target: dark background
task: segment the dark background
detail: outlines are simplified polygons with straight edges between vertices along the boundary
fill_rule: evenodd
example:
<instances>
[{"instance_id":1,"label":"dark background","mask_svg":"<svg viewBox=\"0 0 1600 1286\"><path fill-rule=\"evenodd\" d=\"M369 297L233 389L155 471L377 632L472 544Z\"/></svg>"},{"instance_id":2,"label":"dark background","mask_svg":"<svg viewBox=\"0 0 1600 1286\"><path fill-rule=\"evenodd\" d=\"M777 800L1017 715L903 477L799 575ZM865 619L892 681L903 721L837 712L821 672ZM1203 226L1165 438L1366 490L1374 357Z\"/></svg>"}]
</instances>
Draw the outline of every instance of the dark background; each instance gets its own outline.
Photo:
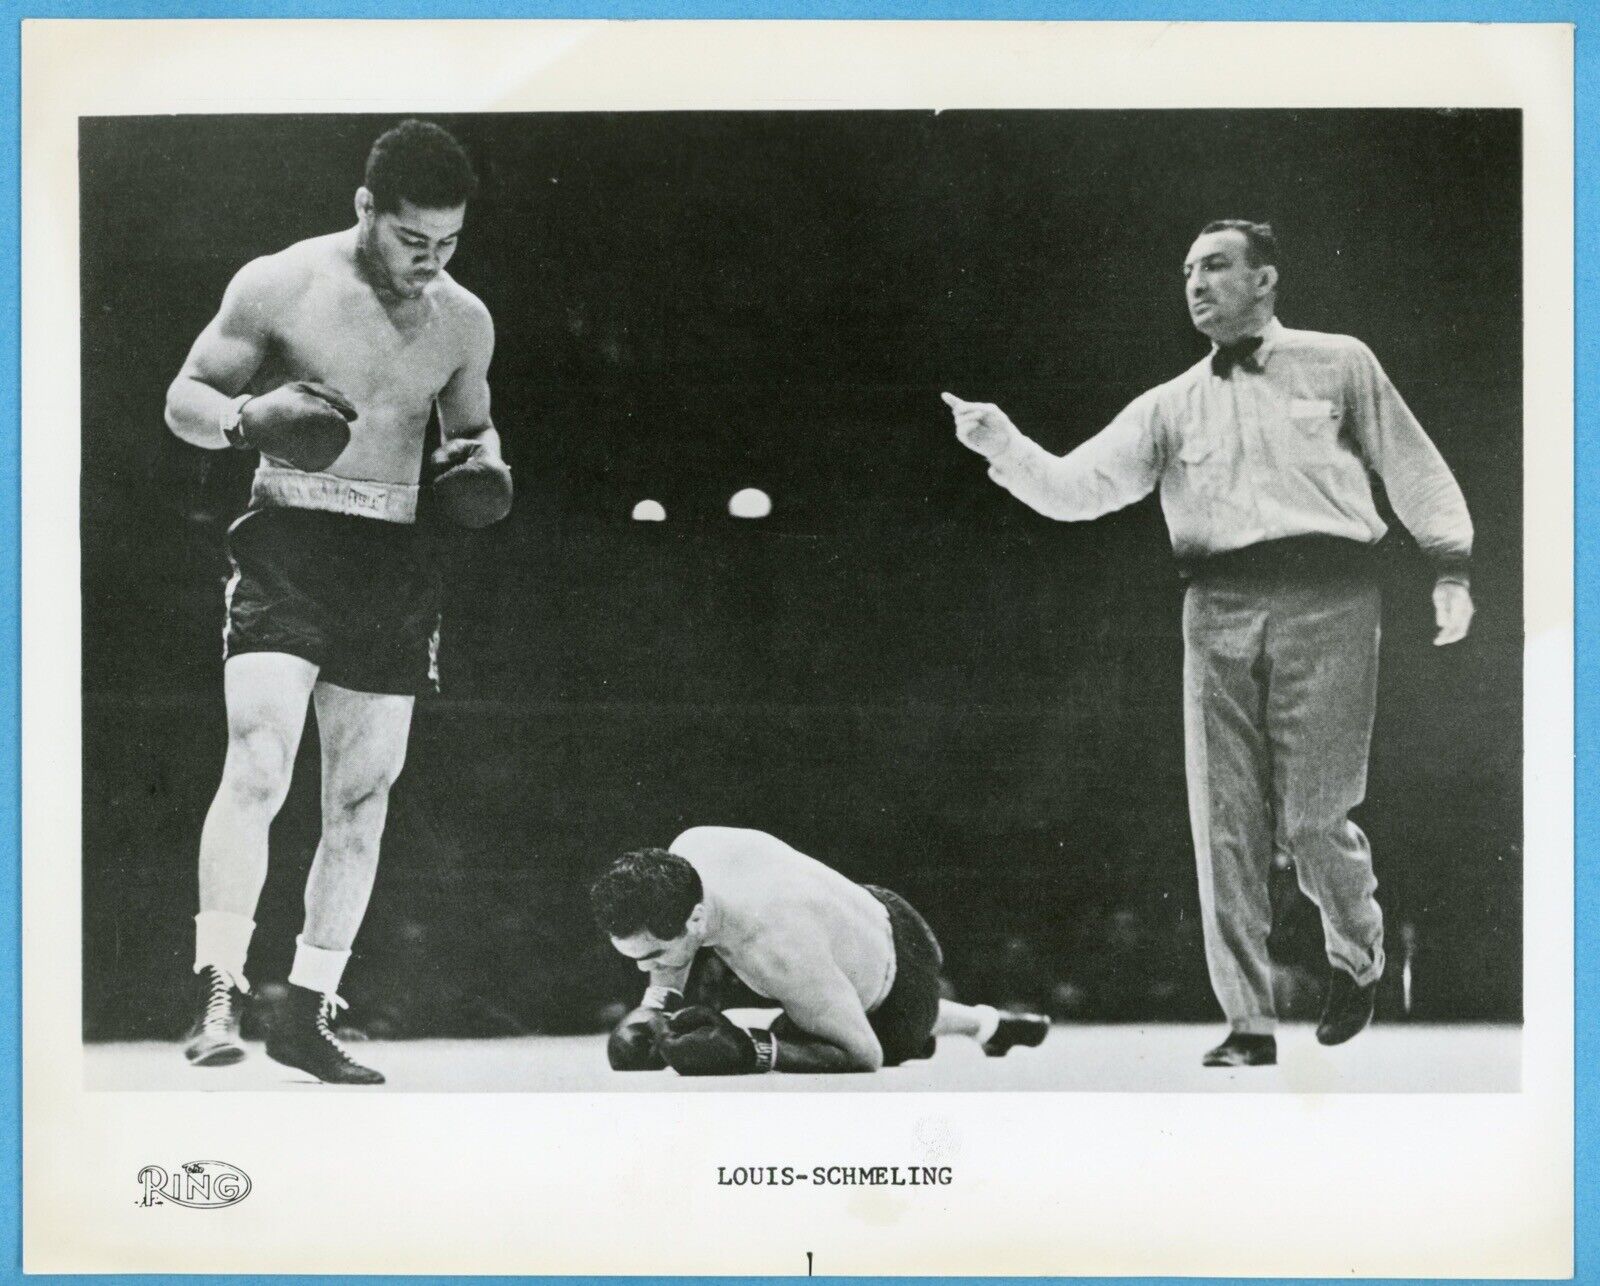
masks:
<instances>
[{"instance_id":1,"label":"dark background","mask_svg":"<svg viewBox=\"0 0 1600 1286\"><path fill-rule=\"evenodd\" d=\"M450 575L441 698L419 701L407 769L395 791L376 892L343 991L374 1035L586 1030L640 982L591 927L584 889L609 856L705 822L765 828L856 878L895 886L924 911L945 943L954 992L1089 1019L1215 1018L1200 944L1182 765L1178 584L1155 499L1090 525L1051 523L997 488L955 439L939 390L999 402L1032 437L1063 452L1206 351L1183 310L1179 265L1199 226L1215 216L1270 218L1280 230L1285 324L1357 334L1372 347L1460 478L1477 526L1476 627L1464 645L1433 649L1428 574L1402 538L1388 561L1380 709L1366 806L1394 962L1380 1005L1401 1016L1400 963L1411 960L1413 1018L1514 1019L1521 1015L1521 472L1520 117L1511 111L612 114L441 117L471 150L485 183L451 270L496 318L495 412L520 489L513 517L485 533L436 532ZM185 447L163 428L163 391L242 262L347 224L368 144L394 117L90 118L81 124L83 363L84 1004L87 1036L175 1036L187 1022L197 839L225 749L220 652L223 529L244 503L252 458ZM317 829L316 739L308 735L274 846L250 967L257 983L286 974ZM1284 874L1275 943L1292 1012L1313 1003L1323 966L1316 917ZM752 484L775 498L764 522L729 518L726 498ZM666 506L667 524L629 521L646 496Z\"/></svg>"}]
</instances>

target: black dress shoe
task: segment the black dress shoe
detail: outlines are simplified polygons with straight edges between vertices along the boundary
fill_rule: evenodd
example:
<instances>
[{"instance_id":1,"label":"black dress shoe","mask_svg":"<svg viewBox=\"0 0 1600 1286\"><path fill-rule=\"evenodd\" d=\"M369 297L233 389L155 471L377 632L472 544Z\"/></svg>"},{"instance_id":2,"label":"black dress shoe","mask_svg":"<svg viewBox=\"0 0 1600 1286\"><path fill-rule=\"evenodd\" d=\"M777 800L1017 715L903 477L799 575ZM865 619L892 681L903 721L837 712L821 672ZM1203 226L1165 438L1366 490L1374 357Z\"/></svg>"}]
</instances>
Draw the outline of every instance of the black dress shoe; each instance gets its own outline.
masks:
<instances>
[{"instance_id":1,"label":"black dress shoe","mask_svg":"<svg viewBox=\"0 0 1600 1286\"><path fill-rule=\"evenodd\" d=\"M1212 1067L1267 1066L1276 1065L1276 1044L1274 1035L1256 1035L1237 1032L1232 1032L1221 1044L1208 1051L1202 1058L1203 1066Z\"/></svg>"},{"instance_id":2,"label":"black dress shoe","mask_svg":"<svg viewBox=\"0 0 1600 1286\"><path fill-rule=\"evenodd\" d=\"M1333 967L1330 971L1330 979L1326 1001L1316 1032L1317 1041L1328 1046L1344 1043L1364 1029L1372 1018L1378 978L1365 986L1358 985L1354 977L1341 968Z\"/></svg>"}]
</instances>

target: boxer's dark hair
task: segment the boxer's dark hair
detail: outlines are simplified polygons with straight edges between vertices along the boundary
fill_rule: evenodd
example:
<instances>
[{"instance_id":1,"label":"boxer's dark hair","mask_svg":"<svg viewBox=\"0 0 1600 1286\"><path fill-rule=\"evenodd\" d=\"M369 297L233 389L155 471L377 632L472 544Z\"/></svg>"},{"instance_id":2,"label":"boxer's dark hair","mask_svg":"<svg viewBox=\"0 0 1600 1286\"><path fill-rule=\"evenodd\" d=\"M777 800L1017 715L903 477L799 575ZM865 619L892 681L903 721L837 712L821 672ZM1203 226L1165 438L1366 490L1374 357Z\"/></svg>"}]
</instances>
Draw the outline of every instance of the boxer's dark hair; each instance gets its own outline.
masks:
<instances>
[{"instance_id":1,"label":"boxer's dark hair","mask_svg":"<svg viewBox=\"0 0 1600 1286\"><path fill-rule=\"evenodd\" d=\"M701 879L694 867L683 858L663 848L647 848L623 854L592 886L589 894L597 926L611 938L628 938L644 929L658 939L671 940L682 934L691 914L704 895Z\"/></svg>"},{"instance_id":2,"label":"boxer's dark hair","mask_svg":"<svg viewBox=\"0 0 1600 1286\"><path fill-rule=\"evenodd\" d=\"M373 144L366 162L364 181L378 212L393 213L404 200L421 209L451 209L465 204L477 193L478 181L466 152L452 134L436 124L409 118L380 136Z\"/></svg>"},{"instance_id":3,"label":"boxer's dark hair","mask_svg":"<svg viewBox=\"0 0 1600 1286\"><path fill-rule=\"evenodd\" d=\"M1248 266L1257 267L1278 264L1278 247L1275 233L1270 223L1256 222L1240 219L1223 219L1210 222L1201 229L1201 235L1225 231L1237 231L1245 237Z\"/></svg>"}]
</instances>

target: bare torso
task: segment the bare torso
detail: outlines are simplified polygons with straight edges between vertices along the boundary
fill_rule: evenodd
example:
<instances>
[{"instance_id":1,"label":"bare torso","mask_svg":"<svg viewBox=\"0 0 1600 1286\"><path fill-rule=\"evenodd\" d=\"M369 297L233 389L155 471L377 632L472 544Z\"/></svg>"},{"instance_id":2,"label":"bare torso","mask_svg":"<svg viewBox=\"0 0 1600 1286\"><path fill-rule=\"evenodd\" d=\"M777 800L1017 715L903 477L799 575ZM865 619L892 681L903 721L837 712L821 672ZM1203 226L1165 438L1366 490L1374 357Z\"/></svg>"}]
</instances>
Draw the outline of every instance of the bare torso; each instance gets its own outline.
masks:
<instances>
[{"instance_id":1,"label":"bare torso","mask_svg":"<svg viewBox=\"0 0 1600 1286\"><path fill-rule=\"evenodd\" d=\"M334 387L358 407L350 444L328 472L354 479L415 484L420 475L424 435L436 398L468 358L479 302L445 272L414 300L382 298L359 273L352 230L299 242L265 261L276 277L270 316L263 319L268 335L267 355L247 387L260 394L294 380L312 380Z\"/></svg>"},{"instance_id":2,"label":"bare torso","mask_svg":"<svg viewBox=\"0 0 1600 1286\"><path fill-rule=\"evenodd\" d=\"M871 893L830 868L764 832L726 827L695 827L676 838L670 849L695 866L716 913L708 943L736 974L759 993L788 1008L812 997L817 972L835 968L850 982L865 1012L875 1008L892 985L894 962L892 934L886 909Z\"/></svg>"}]
</instances>

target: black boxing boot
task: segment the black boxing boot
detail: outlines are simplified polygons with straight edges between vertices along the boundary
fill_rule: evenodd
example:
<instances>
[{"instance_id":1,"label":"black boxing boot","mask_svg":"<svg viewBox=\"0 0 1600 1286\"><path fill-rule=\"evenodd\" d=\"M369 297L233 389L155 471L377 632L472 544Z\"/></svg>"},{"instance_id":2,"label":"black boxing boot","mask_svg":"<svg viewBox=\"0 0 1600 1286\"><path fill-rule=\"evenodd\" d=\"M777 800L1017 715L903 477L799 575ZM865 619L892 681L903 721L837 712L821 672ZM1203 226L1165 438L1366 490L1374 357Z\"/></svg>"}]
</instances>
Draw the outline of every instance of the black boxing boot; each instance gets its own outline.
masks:
<instances>
[{"instance_id":1,"label":"black boxing boot","mask_svg":"<svg viewBox=\"0 0 1600 1286\"><path fill-rule=\"evenodd\" d=\"M216 1067L236 1064L247 1055L240 1038L240 1019L244 996L228 972L208 964L197 974L198 1015L187 1036L186 1059L193 1066Z\"/></svg>"},{"instance_id":2,"label":"black boxing boot","mask_svg":"<svg viewBox=\"0 0 1600 1286\"><path fill-rule=\"evenodd\" d=\"M1042 1044L1050 1029L1050 1020L1042 1015L1001 1011L995 1033L981 1046L988 1057L1002 1057L1012 1048L1017 1046L1036 1047Z\"/></svg>"},{"instance_id":3,"label":"black boxing boot","mask_svg":"<svg viewBox=\"0 0 1600 1286\"><path fill-rule=\"evenodd\" d=\"M270 1018L265 1048L268 1056L279 1062L306 1072L323 1082L333 1084L376 1085L385 1083L384 1074L354 1061L332 1033L330 1025L336 1006L343 1004L335 998L291 983L286 986L286 995L274 1008Z\"/></svg>"}]
</instances>

